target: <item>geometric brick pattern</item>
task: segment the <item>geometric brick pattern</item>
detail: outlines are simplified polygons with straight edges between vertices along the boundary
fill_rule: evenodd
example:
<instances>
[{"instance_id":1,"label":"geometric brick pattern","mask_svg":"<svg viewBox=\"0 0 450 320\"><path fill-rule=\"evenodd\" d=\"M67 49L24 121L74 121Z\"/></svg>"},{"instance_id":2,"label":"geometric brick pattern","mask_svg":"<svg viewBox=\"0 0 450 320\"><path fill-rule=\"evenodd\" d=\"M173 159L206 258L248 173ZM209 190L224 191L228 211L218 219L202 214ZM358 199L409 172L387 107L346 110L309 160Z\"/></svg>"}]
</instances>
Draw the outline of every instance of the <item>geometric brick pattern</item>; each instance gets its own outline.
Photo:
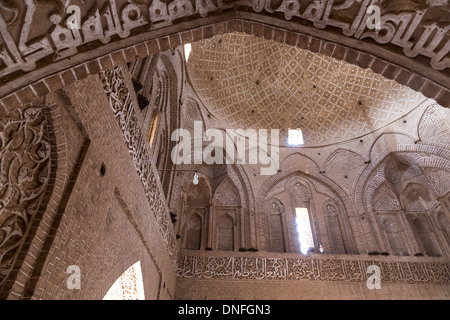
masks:
<instances>
[{"instance_id":1,"label":"geometric brick pattern","mask_svg":"<svg viewBox=\"0 0 450 320\"><path fill-rule=\"evenodd\" d=\"M142 300L144 295L142 281L142 275L141 271L140 262L133 265L122 274L108 291L103 300Z\"/></svg>"},{"instance_id":2,"label":"geometric brick pattern","mask_svg":"<svg viewBox=\"0 0 450 320\"><path fill-rule=\"evenodd\" d=\"M169 214L166 202L163 196L155 174L156 169L152 165L149 154L148 147L143 143L144 137L135 112L132 97L132 91L128 89L121 68L119 67L107 72L101 73L100 77L104 85L106 95L108 96L110 106L114 112L120 128L134 163L149 202L159 226L162 237L172 261L175 267L177 254L177 250L173 228L170 222Z\"/></svg>"},{"instance_id":3,"label":"geometric brick pattern","mask_svg":"<svg viewBox=\"0 0 450 320\"><path fill-rule=\"evenodd\" d=\"M316 54L303 49L241 33L230 33L193 43L188 63L189 78L201 100L210 113L221 121L226 128L278 128L285 136L287 128L302 128L306 147L338 142L360 136L378 129L403 116L423 102L426 98L421 94L371 71L321 54Z\"/></svg>"}]
</instances>

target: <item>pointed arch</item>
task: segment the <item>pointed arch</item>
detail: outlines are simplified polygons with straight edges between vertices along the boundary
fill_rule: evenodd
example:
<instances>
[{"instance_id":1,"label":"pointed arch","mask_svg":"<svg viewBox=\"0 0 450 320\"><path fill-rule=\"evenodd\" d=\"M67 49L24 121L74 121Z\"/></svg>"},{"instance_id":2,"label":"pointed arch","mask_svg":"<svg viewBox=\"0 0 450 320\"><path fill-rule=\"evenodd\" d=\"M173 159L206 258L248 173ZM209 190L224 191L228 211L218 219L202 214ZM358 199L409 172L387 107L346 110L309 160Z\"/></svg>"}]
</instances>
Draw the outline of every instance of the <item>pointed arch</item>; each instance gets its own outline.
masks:
<instances>
[{"instance_id":1,"label":"pointed arch","mask_svg":"<svg viewBox=\"0 0 450 320\"><path fill-rule=\"evenodd\" d=\"M343 254L347 253L345 241L345 232L339 207L331 200L324 201L323 207L326 223L328 238L331 250L330 254L331 253L338 254Z\"/></svg>"},{"instance_id":2,"label":"pointed arch","mask_svg":"<svg viewBox=\"0 0 450 320\"><path fill-rule=\"evenodd\" d=\"M420 183L414 182L409 182L403 189L401 195L401 201L406 212L411 213L415 212L422 213L426 213L437 204L437 200L430 188L426 185Z\"/></svg>"},{"instance_id":3,"label":"pointed arch","mask_svg":"<svg viewBox=\"0 0 450 320\"><path fill-rule=\"evenodd\" d=\"M412 219L412 223L413 229L417 236L420 247L423 249L425 254L429 256L438 256L440 255L436 247L433 233L429 223L425 216L417 216Z\"/></svg>"},{"instance_id":4,"label":"pointed arch","mask_svg":"<svg viewBox=\"0 0 450 320\"><path fill-rule=\"evenodd\" d=\"M396 152L382 152L376 160L368 165L361 175L357 183L361 187L356 190L356 207L364 213L363 218L368 217L362 225L365 229L366 238L370 240L368 244L368 250L382 252L394 247L389 245L382 222L377 216L386 214L390 211L396 215L397 222L405 248L401 251L407 250L411 254L417 253L419 240L412 221L415 216L434 209L439 204L436 200L435 188L430 184L431 180L424 174L426 168L439 168L443 170L448 170L450 154L447 150L432 145L412 144L408 145L399 145ZM394 200L389 207L381 205L377 199L387 202L389 198L380 199L382 197L375 194L383 188L388 194L392 191L393 195L390 198L395 199L401 204L400 209ZM388 193L382 185L387 183Z\"/></svg>"},{"instance_id":5,"label":"pointed arch","mask_svg":"<svg viewBox=\"0 0 450 320\"><path fill-rule=\"evenodd\" d=\"M141 267L141 263L142 262L138 261L135 263L122 273L122 274L114 283L109 289L106 294L103 298L103 300L145 300L145 295Z\"/></svg>"},{"instance_id":6,"label":"pointed arch","mask_svg":"<svg viewBox=\"0 0 450 320\"><path fill-rule=\"evenodd\" d=\"M266 208L265 212L267 236L267 251L276 252L286 252L286 235L285 226L286 222L284 217L285 211L283 203L277 198L272 198L266 202Z\"/></svg>"},{"instance_id":7,"label":"pointed arch","mask_svg":"<svg viewBox=\"0 0 450 320\"><path fill-rule=\"evenodd\" d=\"M200 250L202 246L202 237L203 225L202 218L199 213L194 211L194 212L190 214L188 219L187 224L185 235L185 249L192 250Z\"/></svg>"},{"instance_id":8,"label":"pointed arch","mask_svg":"<svg viewBox=\"0 0 450 320\"><path fill-rule=\"evenodd\" d=\"M438 105L434 104L426 108L426 110L424 111L417 127L417 134L420 140L426 143L430 143L439 145L443 145L443 141L450 141L450 128L448 119L450 118L450 110L442 107Z\"/></svg>"},{"instance_id":9,"label":"pointed arch","mask_svg":"<svg viewBox=\"0 0 450 320\"><path fill-rule=\"evenodd\" d=\"M404 133L390 132L384 132L378 136L372 144L370 148L369 155L369 160L375 163L377 158L383 157L391 152L395 152L398 151L398 145L405 145L412 144L416 141L416 137Z\"/></svg>"},{"instance_id":10,"label":"pointed arch","mask_svg":"<svg viewBox=\"0 0 450 320\"><path fill-rule=\"evenodd\" d=\"M231 212L220 212L215 219L215 244L216 250L223 251L234 251L236 244L235 238L236 232L235 227L235 218Z\"/></svg>"},{"instance_id":11,"label":"pointed arch","mask_svg":"<svg viewBox=\"0 0 450 320\"><path fill-rule=\"evenodd\" d=\"M289 155L283 159L280 163L280 168L282 171L287 169L296 168L306 173L319 172L320 170L319 165L313 160L309 157L305 155L298 152L296 152Z\"/></svg>"}]
</instances>

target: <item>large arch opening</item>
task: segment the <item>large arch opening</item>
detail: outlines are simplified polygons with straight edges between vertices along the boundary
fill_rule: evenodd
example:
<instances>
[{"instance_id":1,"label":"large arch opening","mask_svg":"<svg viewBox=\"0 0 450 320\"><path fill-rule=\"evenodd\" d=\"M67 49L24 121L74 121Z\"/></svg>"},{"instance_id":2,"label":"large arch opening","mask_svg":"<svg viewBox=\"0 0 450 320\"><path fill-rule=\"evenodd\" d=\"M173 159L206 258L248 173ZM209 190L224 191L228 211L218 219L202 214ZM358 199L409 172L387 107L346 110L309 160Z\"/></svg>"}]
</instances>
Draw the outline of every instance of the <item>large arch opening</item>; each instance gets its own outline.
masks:
<instances>
[{"instance_id":1,"label":"large arch opening","mask_svg":"<svg viewBox=\"0 0 450 320\"><path fill-rule=\"evenodd\" d=\"M68 3L42 5L32 0L28 0L23 3L14 2L1 10L2 42L4 49L1 54L0 75L3 84L0 92L2 112L14 109L43 95L85 77L127 62L132 62L137 56L141 58L195 41L230 32L242 32L322 53L372 70L416 90L446 106L449 100L448 63L449 40L446 34L448 27L445 11L449 8L440 1L432 0L420 2L406 1L399 6L389 3L381 7L381 34L367 27L367 15L360 19L369 4L364 1L347 1L343 4L328 1L318 4L312 1L274 4L242 1L220 2L216 4L188 4L183 0L176 0L168 4L158 1L150 6L146 3L132 4L119 0L112 2L101 0L91 3L77 0L70 4L78 6L82 22L74 32L64 24L71 15L68 10ZM105 7L107 12L115 12L114 21L105 17L101 7ZM36 27L36 20L41 24Z\"/></svg>"},{"instance_id":2,"label":"large arch opening","mask_svg":"<svg viewBox=\"0 0 450 320\"><path fill-rule=\"evenodd\" d=\"M252 281L277 280L298 281L361 282L366 262L383 262L387 273L404 267L398 274L389 273L386 278L395 286L426 278L429 284L448 284L447 265L450 254L449 233L450 205L449 163L448 92L448 21L438 13L449 9L438 0L408 1L396 6L384 1L381 31L375 33L364 23L368 1L231 1L223 2L98 0L85 6L86 1L70 1L82 8L82 26L78 31L65 27L65 5L53 7L56 1L13 0L0 7L0 117L8 117L28 101L41 100L52 106L74 104L61 115L54 115L56 141L78 143L75 132L84 126L94 148L71 148L58 143L55 163L77 167L67 177L71 188L53 188L65 195L56 213L56 222L44 220L52 231L49 242L41 232L45 261L36 261L39 269L25 270L36 284L36 295L27 284L26 297L50 297L43 268L59 270L73 261L60 261L56 250L69 258L88 257L99 242L110 250L98 259L78 258L82 270L88 270L87 281L101 277L134 245L154 264L147 271L157 298L218 297L213 291L203 294L213 280L232 286L241 278ZM116 282L104 299L142 299L139 265L132 265ZM193 138L185 162L175 163L172 153L177 142L172 133L177 130L187 130ZM48 283L70 297L98 296L92 286L76 295L61 288L61 272ZM15 297L23 295L23 269L13 284ZM78 230L71 241L57 226ZM301 143L289 143L289 132L301 133ZM0 136L20 137L16 128L6 133L0 125ZM32 28L39 16L48 35ZM13 159L1 153L6 144L0 143L0 164ZM22 166L17 179L27 181L27 166ZM125 241L111 240L116 233L133 243L121 248ZM418 265L413 276L405 278L405 270ZM207 285L200 288L192 284L201 277ZM250 289L252 299L263 295ZM183 284L177 296L175 282ZM61 121L71 117L82 121Z\"/></svg>"},{"instance_id":3,"label":"large arch opening","mask_svg":"<svg viewBox=\"0 0 450 320\"><path fill-rule=\"evenodd\" d=\"M124 272L113 284L107 292L103 298L103 300L145 300L144 288L140 261L138 261L124 271Z\"/></svg>"}]
</instances>

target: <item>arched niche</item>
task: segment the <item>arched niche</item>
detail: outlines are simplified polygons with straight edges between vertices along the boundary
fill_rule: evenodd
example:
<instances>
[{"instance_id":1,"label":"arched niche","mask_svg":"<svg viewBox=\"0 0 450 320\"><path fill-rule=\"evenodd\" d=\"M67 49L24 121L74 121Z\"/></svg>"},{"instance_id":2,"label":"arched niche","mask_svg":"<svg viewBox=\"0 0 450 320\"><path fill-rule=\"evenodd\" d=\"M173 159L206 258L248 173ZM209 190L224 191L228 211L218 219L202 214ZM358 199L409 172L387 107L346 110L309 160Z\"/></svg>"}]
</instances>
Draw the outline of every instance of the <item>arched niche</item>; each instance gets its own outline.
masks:
<instances>
[{"instance_id":1,"label":"arched niche","mask_svg":"<svg viewBox=\"0 0 450 320\"><path fill-rule=\"evenodd\" d=\"M287 246L286 222L285 211L284 206L281 201L275 198L272 198L266 202L265 218L266 222L266 229L267 239L264 239L265 250L273 252L286 252Z\"/></svg>"},{"instance_id":2,"label":"arched niche","mask_svg":"<svg viewBox=\"0 0 450 320\"><path fill-rule=\"evenodd\" d=\"M214 222L214 249L218 251L232 251L236 250L236 244L237 242L235 238L236 236L236 216L234 211L220 210L215 211Z\"/></svg>"},{"instance_id":3,"label":"arched niche","mask_svg":"<svg viewBox=\"0 0 450 320\"><path fill-rule=\"evenodd\" d=\"M211 202L211 192L209 184L207 183L207 179L200 174L198 174L199 176L198 180L198 184L190 183L186 186L185 191L187 193L186 202L186 206L191 207L197 208L201 208L208 207Z\"/></svg>"},{"instance_id":4,"label":"arched niche","mask_svg":"<svg viewBox=\"0 0 450 320\"><path fill-rule=\"evenodd\" d=\"M386 241L389 248L389 253L396 256L405 256L409 255L408 248L406 244L405 236L403 231L401 213L397 212L392 213L381 213L377 214L378 222L379 220L380 228L384 235Z\"/></svg>"},{"instance_id":5,"label":"arched niche","mask_svg":"<svg viewBox=\"0 0 450 320\"><path fill-rule=\"evenodd\" d=\"M247 212L242 199L242 186L237 187L235 183L237 177L233 178L228 165L202 165L197 167L198 185L193 183L193 170L185 170L184 175L184 180L181 187L181 202L178 209L182 212L179 227L179 233L183 239L184 248L188 250L208 250L235 251L246 248L246 234L249 228L249 218L244 216Z\"/></svg>"},{"instance_id":6,"label":"arched niche","mask_svg":"<svg viewBox=\"0 0 450 320\"><path fill-rule=\"evenodd\" d=\"M150 105L144 109L142 117L145 122L142 126L146 132L152 153L153 161L155 162L166 199L170 202L171 192L175 178L175 166L172 160L171 153L177 143L171 139L172 132L176 129L180 128L181 116L179 101L178 96L179 92L180 72L176 71L176 60L169 54L166 52L159 54L152 60L152 64L146 67L155 69L147 72L153 75L147 77L142 90L151 87L151 90L147 98ZM142 94L137 93L138 102Z\"/></svg>"},{"instance_id":7,"label":"arched niche","mask_svg":"<svg viewBox=\"0 0 450 320\"><path fill-rule=\"evenodd\" d=\"M444 239L445 242L446 240L447 245L450 246L450 219L448 215L442 211L438 211L436 215L436 219L438 224L438 229L442 232Z\"/></svg>"},{"instance_id":8,"label":"arched niche","mask_svg":"<svg viewBox=\"0 0 450 320\"><path fill-rule=\"evenodd\" d=\"M183 247L188 250L200 250L205 249L207 240L207 229L209 218L211 202L211 187L206 176L200 173L196 173L199 175L198 184L194 184L192 179L193 173L189 172L189 179L186 180L182 190L183 194L182 199L180 223L180 231L182 239Z\"/></svg>"},{"instance_id":9,"label":"arched niche","mask_svg":"<svg viewBox=\"0 0 450 320\"><path fill-rule=\"evenodd\" d=\"M390 153L387 157L386 162L384 166L384 175L387 181L391 186L394 191L399 195L399 192L404 188L406 181L410 181L412 179L419 179L419 180L423 178L423 174L421 170L415 161L411 158L407 156L403 155L399 155L395 153Z\"/></svg>"},{"instance_id":10,"label":"arched niche","mask_svg":"<svg viewBox=\"0 0 450 320\"><path fill-rule=\"evenodd\" d=\"M401 195L401 199L404 210L409 213L424 213L428 212L437 204L437 200L431 189L426 185L419 183L413 182L409 182L403 189Z\"/></svg>"},{"instance_id":11,"label":"arched niche","mask_svg":"<svg viewBox=\"0 0 450 320\"><path fill-rule=\"evenodd\" d=\"M271 178L267 180L268 185L264 184L260 191L259 196L264 197L264 206L261 206L257 227L260 244L262 250L271 250L270 226L266 216L271 213L273 199L278 199L276 204L281 203L278 207L283 208L281 218L281 223L285 248L285 252L300 252L297 225L297 211L303 211L307 210L313 238L314 245L313 252L319 252L319 245L324 244L328 253L332 252L327 227L326 211L323 206L324 202L333 199L332 202L339 213L339 224L341 231L342 240L345 244L345 253L356 253L356 249L350 224L345 205L336 191L322 181L311 176L297 171L285 175L281 174L277 179Z\"/></svg>"},{"instance_id":12,"label":"arched niche","mask_svg":"<svg viewBox=\"0 0 450 320\"><path fill-rule=\"evenodd\" d=\"M226 177L221 183L214 193L213 202L214 207L241 207L241 201L240 197L239 192L236 187L233 183L230 178Z\"/></svg>"},{"instance_id":13,"label":"arched niche","mask_svg":"<svg viewBox=\"0 0 450 320\"><path fill-rule=\"evenodd\" d=\"M400 256L410 255L407 244L406 246L407 241L404 234L404 227L403 227L405 216L399 199L395 192L393 191L390 183L386 181L375 190L372 196L372 200L371 204L384 242L385 242L388 249L387 252L393 255Z\"/></svg>"},{"instance_id":14,"label":"arched niche","mask_svg":"<svg viewBox=\"0 0 450 320\"><path fill-rule=\"evenodd\" d=\"M213 203L212 214L212 224L213 226L211 232L213 232L213 246L216 250L223 251L234 251L243 246L241 239L243 239L244 221L244 211L241 202L239 191L229 177L225 177L215 191L212 203Z\"/></svg>"},{"instance_id":15,"label":"arched niche","mask_svg":"<svg viewBox=\"0 0 450 320\"><path fill-rule=\"evenodd\" d=\"M189 216L187 223L185 238L185 248L189 250L200 250L202 245L202 228L203 224L202 220L203 220L200 214L194 211Z\"/></svg>"},{"instance_id":16,"label":"arched niche","mask_svg":"<svg viewBox=\"0 0 450 320\"><path fill-rule=\"evenodd\" d=\"M411 217L411 223L419 245L419 248L423 250L422 252L419 252L419 254L424 254L428 256L441 256L440 251L437 247L436 242L436 238L433 230L427 217L423 215L419 216Z\"/></svg>"},{"instance_id":17,"label":"arched niche","mask_svg":"<svg viewBox=\"0 0 450 320\"><path fill-rule=\"evenodd\" d=\"M313 194L314 187L308 183L308 181L296 176L294 176L287 180L285 185L291 207L291 213L286 215L285 219L287 224L290 225L291 235L295 236L295 240L291 240L291 246L297 247L298 252L303 251L303 255L308 251L318 251L318 245L320 242L321 233L319 227L317 215L317 209L315 203L319 200ZM301 239L300 230L301 224L307 231L311 230L311 235L307 232L305 239ZM304 215L303 223L299 222L297 214L298 210L304 210L305 214ZM304 242L308 241L308 250Z\"/></svg>"},{"instance_id":18,"label":"arched niche","mask_svg":"<svg viewBox=\"0 0 450 320\"><path fill-rule=\"evenodd\" d=\"M328 238L330 253L339 254L343 254L347 253L346 245L344 240L345 228L344 230L343 220L340 209L333 201L329 200L324 203L323 208L326 223ZM329 248L324 247L324 251Z\"/></svg>"},{"instance_id":19,"label":"arched niche","mask_svg":"<svg viewBox=\"0 0 450 320\"><path fill-rule=\"evenodd\" d=\"M366 171L371 170L367 176L366 184L363 190L364 210L368 211L369 221L366 225L368 233L377 243L372 246L370 250L397 255L409 255L422 254L432 256L438 256L448 252L448 244L445 233L439 229L438 212L445 209L445 191L442 187L446 183L442 179L448 172L448 160L444 159L445 153L435 153L436 148L429 146L413 146L404 151L398 151L389 153L379 162L370 166ZM414 149L418 149L418 153L414 153Z\"/></svg>"}]
</instances>

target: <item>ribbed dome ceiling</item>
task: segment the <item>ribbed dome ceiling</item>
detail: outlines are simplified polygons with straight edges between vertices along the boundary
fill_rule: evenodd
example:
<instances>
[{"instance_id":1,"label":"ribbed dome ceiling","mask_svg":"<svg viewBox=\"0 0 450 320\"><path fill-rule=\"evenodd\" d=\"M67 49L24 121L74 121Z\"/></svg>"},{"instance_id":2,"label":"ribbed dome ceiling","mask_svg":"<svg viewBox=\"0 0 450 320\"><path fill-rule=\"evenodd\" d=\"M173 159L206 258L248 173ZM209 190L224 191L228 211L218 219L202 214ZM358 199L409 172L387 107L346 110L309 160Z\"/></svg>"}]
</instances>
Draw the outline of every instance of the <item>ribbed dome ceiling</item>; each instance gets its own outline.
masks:
<instances>
[{"instance_id":1,"label":"ribbed dome ceiling","mask_svg":"<svg viewBox=\"0 0 450 320\"><path fill-rule=\"evenodd\" d=\"M371 71L327 56L254 36L238 33L230 33L193 43L188 63L188 72L191 83L205 106L211 114L222 122L225 128L281 129L284 138L288 128L298 128L302 129L306 146L316 146L339 142L365 135L398 119L416 107L426 99L423 95ZM281 144L286 144L284 139Z\"/></svg>"}]
</instances>

